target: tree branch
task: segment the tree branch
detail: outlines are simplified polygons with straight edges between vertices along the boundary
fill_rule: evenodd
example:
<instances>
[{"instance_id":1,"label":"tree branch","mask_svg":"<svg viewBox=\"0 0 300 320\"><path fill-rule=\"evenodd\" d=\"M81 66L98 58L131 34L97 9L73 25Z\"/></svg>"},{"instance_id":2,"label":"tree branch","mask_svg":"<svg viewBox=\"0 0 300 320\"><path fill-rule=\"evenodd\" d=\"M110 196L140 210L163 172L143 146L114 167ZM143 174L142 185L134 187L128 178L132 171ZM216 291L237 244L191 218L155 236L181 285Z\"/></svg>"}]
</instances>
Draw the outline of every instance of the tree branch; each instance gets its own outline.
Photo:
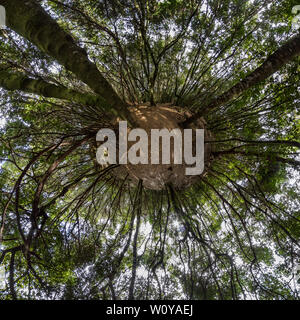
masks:
<instances>
[{"instance_id":1,"label":"tree branch","mask_svg":"<svg viewBox=\"0 0 300 320\"><path fill-rule=\"evenodd\" d=\"M218 107L227 103L240 95L250 88L265 80L285 65L294 59L295 57L300 55L300 33L292 38L285 44L278 49L271 55L267 59L261 66L256 69L251 73L244 79L235 85L230 89L215 99L206 106L202 108L201 112L198 112L184 122L183 125L185 127L193 123L208 111L212 111Z\"/></svg>"},{"instance_id":2,"label":"tree branch","mask_svg":"<svg viewBox=\"0 0 300 320\"><path fill-rule=\"evenodd\" d=\"M109 109L107 109L107 104L104 99L97 95L97 96L87 93L81 93L63 86L59 86L48 82L41 79L35 79L28 77L22 73L14 71L8 70L8 67L0 65L0 86L7 90L11 91L18 90L35 94L50 98L62 99L78 103L84 105L94 106L96 105L109 112Z\"/></svg>"},{"instance_id":3,"label":"tree branch","mask_svg":"<svg viewBox=\"0 0 300 320\"><path fill-rule=\"evenodd\" d=\"M267 155L263 153L248 151L237 151L233 150L236 148L232 148L232 149L221 151L213 152L214 157L215 156L230 155L241 155L247 157L251 156L255 156L259 158L265 158L270 160L274 160L278 162L286 163L296 168L300 166L300 161L294 160L294 159L279 157L281 156L271 155L269 154Z\"/></svg>"},{"instance_id":4,"label":"tree branch","mask_svg":"<svg viewBox=\"0 0 300 320\"><path fill-rule=\"evenodd\" d=\"M127 104L121 100L114 90L97 68L89 59L85 50L78 46L70 35L62 29L40 5L36 1L10 0L0 0L0 4L6 8L7 20L7 25L16 32L27 39L38 47L42 51L48 54L55 59L67 69L75 74L77 78L85 83L98 94L109 104L111 108L110 112L116 117L120 117L125 119L132 123Z\"/></svg>"}]
</instances>

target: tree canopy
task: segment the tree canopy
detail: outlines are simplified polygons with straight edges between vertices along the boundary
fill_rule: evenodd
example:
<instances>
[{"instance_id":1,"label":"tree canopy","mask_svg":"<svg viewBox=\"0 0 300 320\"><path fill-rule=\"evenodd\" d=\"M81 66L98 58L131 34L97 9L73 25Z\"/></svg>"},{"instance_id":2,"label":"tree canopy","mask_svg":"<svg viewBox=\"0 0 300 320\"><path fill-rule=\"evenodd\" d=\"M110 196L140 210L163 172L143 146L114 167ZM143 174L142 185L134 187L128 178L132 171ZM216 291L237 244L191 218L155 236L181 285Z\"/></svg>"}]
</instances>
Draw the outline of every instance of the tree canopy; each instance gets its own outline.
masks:
<instances>
[{"instance_id":1,"label":"tree canopy","mask_svg":"<svg viewBox=\"0 0 300 320\"><path fill-rule=\"evenodd\" d=\"M0 0L6 11L6 29L0 29L0 154L0 270L4 270L5 278L0 284L0 299L189 299L212 300L267 299L299 299L299 282L296 275L300 257L299 148L299 109L300 103L299 76L300 32L293 24L292 8L299 3L292 0L68 0ZM191 115L180 125L187 129L201 118L212 135L205 143L210 145L212 150L207 171L198 182L183 190L169 184L159 191L146 189L141 180L134 186L113 174L117 164L101 168L96 161L96 135L99 129L112 126L121 119L127 120L133 128L136 124L130 109L146 104L154 108L161 104L186 111Z\"/></svg>"}]
</instances>

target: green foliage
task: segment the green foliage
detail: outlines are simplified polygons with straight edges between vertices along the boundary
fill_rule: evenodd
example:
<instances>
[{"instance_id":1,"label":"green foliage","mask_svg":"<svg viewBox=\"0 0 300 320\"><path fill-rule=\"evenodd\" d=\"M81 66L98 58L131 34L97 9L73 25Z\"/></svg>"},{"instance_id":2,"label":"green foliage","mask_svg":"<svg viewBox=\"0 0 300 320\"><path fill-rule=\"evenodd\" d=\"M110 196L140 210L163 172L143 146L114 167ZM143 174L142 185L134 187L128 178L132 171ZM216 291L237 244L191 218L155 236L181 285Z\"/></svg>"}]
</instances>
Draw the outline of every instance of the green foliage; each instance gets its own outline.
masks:
<instances>
[{"instance_id":1,"label":"green foliage","mask_svg":"<svg viewBox=\"0 0 300 320\"><path fill-rule=\"evenodd\" d=\"M128 299L131 282L135 299L299 299L299 290L292 284L293 268L299 261L300 219L299 206L299 57L268 79L208 114L203 114L214 141L210 141L213 150L207 173L198 183L183 191L167 185L161 192L130 186L127 180L119 181L113 173L114 167L100 168L95 161L95 135L100 128L111 126L100 106L72 99L58 99L28 92L0 90L0 113L5 119L0 129L0 226L4 230L0 250L0 263L7 271L5 288L0 290L0 299ZM129 1L43 0L42 4L45 9L88 55L122 99L130 104L151 103L170 103L191 112L201 112L203 106L247 76L277 48L296 33L291 28L291 9L297 1L191 0L143 0ZM96 94L65 67L8 28L0 34L0 67L4 65L11 71L71 89L84 96Z\"/></svg>"}]
</instances>

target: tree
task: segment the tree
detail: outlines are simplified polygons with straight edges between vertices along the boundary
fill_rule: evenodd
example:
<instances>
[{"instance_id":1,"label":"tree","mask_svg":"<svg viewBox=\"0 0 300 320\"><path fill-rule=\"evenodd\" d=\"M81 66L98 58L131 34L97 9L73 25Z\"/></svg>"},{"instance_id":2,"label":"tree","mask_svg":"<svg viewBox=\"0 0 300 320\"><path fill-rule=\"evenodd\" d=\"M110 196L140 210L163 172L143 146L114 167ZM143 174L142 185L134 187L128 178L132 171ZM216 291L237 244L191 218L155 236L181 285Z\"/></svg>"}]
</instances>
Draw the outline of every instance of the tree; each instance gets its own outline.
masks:
<instances>
[{"instance_id":1,"label":"tree","mask_svg":"<svg viewBox=\"0 0 300 320\"><path fill-rule=\"evenodd\" d=\"M295 1L189 0L109 0L46 0L40 1L0 0L6 11L7 28L0 31L0 76L1 112L5 120L1 126L0 167L1 246L0 265L6 272L6 281L0 295L6 299L298 299L295 269L299 261L299 157L299 73L300 33L291 26ZM184 183L173 179L177 171L172 166L160 172L134 164L129 169L121 165L100 166L96 161L96 134L100 128L114 128L121 119L127 120L132 129L142 123L138 114L145 109L153 127L166 109L168 121L175 115L181 119L171 123L180 128L194 128L200 125L205 129L205 173ZM151 189L144 181L156 182L153 172L168 173L169 179Z\"/></svg>"}]
</instances>

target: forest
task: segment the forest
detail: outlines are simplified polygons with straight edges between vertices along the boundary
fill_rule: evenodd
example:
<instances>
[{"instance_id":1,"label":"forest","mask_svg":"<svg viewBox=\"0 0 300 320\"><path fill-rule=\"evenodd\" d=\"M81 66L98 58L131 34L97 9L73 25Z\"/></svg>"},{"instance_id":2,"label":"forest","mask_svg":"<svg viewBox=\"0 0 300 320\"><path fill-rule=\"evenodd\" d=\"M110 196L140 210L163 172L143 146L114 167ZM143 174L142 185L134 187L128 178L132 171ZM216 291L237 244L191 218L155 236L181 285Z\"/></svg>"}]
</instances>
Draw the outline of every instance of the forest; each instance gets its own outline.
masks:
<instances>
[{"instance_id":1,"label":"forest","mask_svg":"<svg viewBox=\"0 0 300 320\"><path fill-rule=\"evenodd\" d=\"M0 6L5 10L5 24L0 30L0 300L298 300L300 296L300 172L300 2L295 0L24 0L0 0ZM100 129L108 128L118 136L120 121L127 121L129 131L139 127L148 132L152 129L201 129L204 133L204 171L197 175L186 175L186 164L156 164L132 163L100 164L95 157L100 142L95 138ZM121 139L117 138L116 149L124 149ZM192 148L197 146L194 138Z\"/></svg>"}]
</instances>

